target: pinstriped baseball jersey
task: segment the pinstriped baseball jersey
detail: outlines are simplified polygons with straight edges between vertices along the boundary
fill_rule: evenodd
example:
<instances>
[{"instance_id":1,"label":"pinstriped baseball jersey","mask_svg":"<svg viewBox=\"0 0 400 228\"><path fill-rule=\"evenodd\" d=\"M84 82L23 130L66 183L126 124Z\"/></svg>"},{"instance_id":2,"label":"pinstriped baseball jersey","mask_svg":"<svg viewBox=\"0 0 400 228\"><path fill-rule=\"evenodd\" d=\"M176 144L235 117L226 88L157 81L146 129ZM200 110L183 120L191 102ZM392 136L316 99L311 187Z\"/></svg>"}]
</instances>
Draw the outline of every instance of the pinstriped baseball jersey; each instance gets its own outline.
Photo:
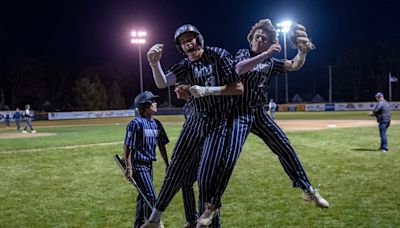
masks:
<instances>
[{"instance_id":1,"label":"pinstriped baseball jersey","mask_svg":"<svg viewBox=\"0 0 400 228\"><path fill-rule=\"evenodd\" d=\"M241 80L245 89L243 96L238 98L238 110L249 110L249 106L257 105L267 104L267 97L268 89L272 76L287 72L284 68L284 59L268 58L263 62L259 64L250 72L244 74L240 76L240 80ZM242 49L237 52L235 59L237 63L238 62L251 58L256 54L247 49Z\"/></svg>"},{"instance_id":2,"label":"pinstriped baseball jersey","mask_svg":"<svg viewBox=\"0 0 400 228\"><path fill-rule=\"evenodd\" d=\"M220 86L239 80L237 75L234 72L234 63L232 55L227 51L221 48L215 47L205 47L204 52L201 58L195 61L191 61L187 58L184 59L179 63L171 67L169 71L176 75L176 82L190 85L191 86L195 85L204 86ZM194 99L194 107L196 113L217 114L229 112L232 105L232 96L208 96Z\"/></svg>"},{"instance_id":3,"label":"pinstriped baseball jersey","mask_svg":"<svg viewBox=\"0 0 400 228\"><path fill-rule=\"evenodd\" d=\"M156 161L156 147L157 145L161 146L167 144L169 140L165 131L162 125L158 120L154 119L150 120L140 116L138 116L130 122L127 127L126 132L125 141L125 145L128 145L133 154L132 158L135 160L148 161Z\"/></svg>"}]
</instances>

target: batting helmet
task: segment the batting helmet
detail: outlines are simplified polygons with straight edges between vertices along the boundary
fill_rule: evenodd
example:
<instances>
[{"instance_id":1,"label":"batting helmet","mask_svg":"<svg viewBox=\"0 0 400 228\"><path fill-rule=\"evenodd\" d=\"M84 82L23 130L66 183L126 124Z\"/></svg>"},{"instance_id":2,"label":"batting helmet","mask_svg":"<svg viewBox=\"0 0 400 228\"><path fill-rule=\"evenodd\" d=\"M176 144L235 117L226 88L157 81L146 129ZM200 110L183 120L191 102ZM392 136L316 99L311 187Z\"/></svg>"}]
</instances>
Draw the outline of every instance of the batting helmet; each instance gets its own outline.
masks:
<instances>
[{"instance_id":1,"label":"batting helmet","mask_svg":"<svg viewBox=\"0 0 400 228\"><path fill-rule=\"evenodd\" d=\"M188 32L194 33L197 35L196 40L197 44L199 44L203 49L204 45L204 41L203 37L198 29L194 26L190 24L186 24L181 26L176 30L174 37L174 39L176 46L180 53L185 54L178 40L181 35L185 33L190 33Z\"/></svg>"},{"instance_id":2,"label":"batting helmet","mask_svg":"<svg viewBox=\"0 0 400 228\"><path fill-rule=\"evenodd\" d=\"M154 95L152 92L148 91L144 91L136 96L134 100L134 104L135 108L139 108L140 106L149 107L152 103L155 98L159 97L158 95Z\"/></svg>"},{"instance_id":3,"label":"batting helmet","mask_svg":"<svg viewBox=\"0 0 400 228\"><path fill-rule=\"evenodd\" d=\"M26 104L25 107L25 109L30 109L30 105L28 104Z\"/></svg>"},{"instance_id":4,"label":"batting helmet","mask_svg":"<svg viewBox=\"0 0 400 228\"><path fill-rule=\"evenodd\" d=\"M382 92L378 92L375 96L376 97L384 97L384 94Z\"/></svg>"}]
</instances>

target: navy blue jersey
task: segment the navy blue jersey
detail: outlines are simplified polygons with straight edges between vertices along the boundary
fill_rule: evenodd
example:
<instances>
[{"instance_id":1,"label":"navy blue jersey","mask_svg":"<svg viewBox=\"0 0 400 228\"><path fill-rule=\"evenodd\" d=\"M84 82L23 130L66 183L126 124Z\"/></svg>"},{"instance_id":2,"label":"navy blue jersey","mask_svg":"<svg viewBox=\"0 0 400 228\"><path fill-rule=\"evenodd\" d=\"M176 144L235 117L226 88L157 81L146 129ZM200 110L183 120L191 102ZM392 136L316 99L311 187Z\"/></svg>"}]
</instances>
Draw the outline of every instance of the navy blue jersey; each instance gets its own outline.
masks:
<instances>
[{"instance_id":1,"label":"navy blue jersey","mask_svg":"<svg viewBox=\"0 0 400 228\"><path fill-rule=\"evenodd\" d=\"M284 64L284 59L269 58L264 61L256 66L253 70L247 73L243 74L239 76L243 84L244 88L244 95L238 98L238 108L243 110L247 110L251 106L259 105L268 104L267 99L268 88L271 80L271 77L275 75L285 73ZM238 62L248 59L256 55L248 49L240 49L236 54L235 61Z\"/></svg>"},{"instance_id":2,"label":"navy blue jersey","mask_svg":"<svg viewBox=\"0 0 400 228\"><path fill-rule=\"evenodd\" d=\"M205 47L204 52L201 58L195 61L190 61L187 57L172 67L168 70L176 75L176 83L181 84L187 84L191 86L195 85L204 86L220 86L239 80L238 76L234 72L234 63L232 55L227 51L223 49L215 47ZM209 114L214 113L219 114L228 112L232 105L232 96L208 96L194 99L194 111L198 113L204 113Z\"/></svg>"},{"instance_id":3,"label":"navy blue jersey","mask_svg":"<svg viewBox=\"0 0 400 228\"><path fill-rule=\"evenodd\" d=\"M22 113L20 112L15 112L13 116L13 119L21 119L22 117Z\"/></svg>"},{"instance_id":4,"label":"navy blue jersey","mask_svg":"<svg viewBox=\"0 0 400 228\"><path fill-rule=\"evenodd\" d=\"M156 146L163 146L169 142L167 135L162 125L158 120L154 119L151 120L138 116L130 122L127 127L126 132L125 141L125 145L129 146L134 160L149 161L156 161Z\"/></svg>"}]
</instances>

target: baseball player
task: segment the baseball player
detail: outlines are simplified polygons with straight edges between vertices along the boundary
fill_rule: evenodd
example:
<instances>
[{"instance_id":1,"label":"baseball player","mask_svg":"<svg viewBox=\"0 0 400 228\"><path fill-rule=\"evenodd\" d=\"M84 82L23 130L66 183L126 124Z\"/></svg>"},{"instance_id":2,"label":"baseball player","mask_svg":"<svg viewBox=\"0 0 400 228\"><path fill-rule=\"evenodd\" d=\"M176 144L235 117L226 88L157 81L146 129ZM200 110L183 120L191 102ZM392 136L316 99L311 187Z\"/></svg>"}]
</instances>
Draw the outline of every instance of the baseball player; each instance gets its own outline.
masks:
<instances>
[{"instance_id":1,"label":"baseball player","mask_svg":"<svg viewBox=\"0 0 400 228\"><path fill-rule=\"evenodd\" d=\"M10 126L10 114L7 112L4 118L5 120L4 119L5 125L7 128Z\"/></svg>"},{"instance_id":2,"label":"baseball player","mask_svg":"<svg viewBox=\"0 0 400 228\"><path fill-rule=\"evenodd\" d=\"M283 131L279 127L267 113L265 101L270 80L272 76L289 71L299 70L304 64L307 53L314 48L305 31L305 28L301 25L297 24L292 28L296 37L291 39L298 40L296 46L298 50L298 54L291 60L280 59L272 58L272 54L276 53L280 51L280 46L277 42L276 32L270 20L265 19L255 23L247 37L250 45L250 49L243 49L238 51L236 57L237 63L235 67L236 74L239 74L245 89L243 96L238 96L237 107L237 113L238 119L234 119L232 133L244 136L239 138L243 144L247 136L246 134L239 134L248 128L242 126L246 125L251 126L251 132L260 137L266 144L278 157L285 171L291 179L293 183L293 187L300 187L303 191L303 199L307 201L312 202L318 207L323 208L329 208L329 203L319 194L318 189L313 188L297 155ZM228 142L229 148L234 152L226 154L232 155L227 159L237 159L241 150L235 150L236 142ZM235 123L242 121L241 125ZM228 174L232 171L228 169ZM237 154L236 158L232 156Z\"/></svg>"},{"instance_id":3,"label":"baseball player","mask_svg":"<svg viewBox=\"0 0 400 228\"><path fill-rule=\"evenodd\" d=\"M25 118L25 122L26 120L25 124L26 124L24 129L23 129L22 133L27 133L27 129L30 128L31 132L32 133L36 133L37 131L32 128L32 118L33 116L30 110L30 105L28 104L26 105L25 106L25 111L23 115Z\"/></svg>"},{"instance_id":4,"label":"baseball player","mask_svg":"<svg viewBox=\"0 0 400 228\"><path fill-rule=\"evenodd\" d=\"M152 164L156 159L156 146L158 145L161 155L167 167L168 167L168 159L165 145L169 142L167 135L160 121L153 118L153 114L157 112L157 104L155 100L158 96L149 91L145 91L135 96L134 104L137 109L138 114L127 126L124 144L124 157L127 165L126 168L126 176L134 179L139 189L146 195L146 199L154 206L156 199L156 194L153 182L153 173ZM136 218L134 227L140 227L147 219L150 215L151 209L141 194L137 195L136 212Z\"/></svg>"},{"instance_id":5,"label":"baseball player","mask_svg":"<svg viewBox=\"0 0 400 228\"><path fill-rule=\"evenodd\" d=\"M384 97L383 93L379 92L375 95L375 97L378 102L373 111L369 112L370 117L371 116L375 116L379 125L379 130L380 134L381 142L379 150L384 154L387 153L388 149L388 145L387 136L386 132L389 126L390 126L391 118L390 104L384 99Z\"/></svg>"},{"instance_id":6,"label":"baseball player","mask_svg":"<svg viewBox=\"0 0 400 228\"><path fill-rule=\"evenodd\" d=\"M194 114L185 121L180 135L175 145L170 164L154 209L148 222L141 227L163 227L160 222L162 213L181 186L185 170L190 164L190 160L197 155L199 146L203 146L199 168L200 174L198 180L201 196L204 191L203 197L208 201L212 201L207 194L215 191L215 180L208 178L215 175L215 166L218 166L225 149L225 143L228 135L227 122L228 112L232 109L233 101L231 96L220 96L224 95L234 95L243 93L242 83L237 78L233 71L233 59L229 52L220 48L205 46L203 38L198 29L192 25L186 24L177 29L174 37L178 50L186 56L182 61L171 67L165 74L161 67L160 60L163 48L163 44L156 44L148 51L148 59L153 71L153 77L158 88L164 88L176 83L181 84L207 86L207 96L193 99L194 107ZM235 88L234 92L222 92L220 85Z\"/></svg>"},{"instance_id":7,"label":"baseball player","mask_svg":"<svg viewBox=\"0 0 400 228\"><path fill-rule=\"evenodd\" d=\"M183 201L185 215L187 222L183 228L195 228L197 225L198 214L196 210L195 196L193 186L197 179L197 173L199 164L201 157L201 146L200 146L198 154L193 158L185 172L186 174L184 177L181 189L182 189ZM189 96L191 95L188 89L188 85L181 84L175 87L175 92L178 99L183 99L187 101L183 108L183 113L186 119L187 119L194 114L193 97ZM220 227L220 221L218 216L215 223L209 227L213 228L216 227ZM202 211L202 203L199 203L200 211Z\"/></svg>"},{"instance_id":8,"label":"baseball player","mask_svg":"<svg viewBox=\"0 0 400 228\"><path fill-rule=\"evenodd\" d=\"M19 108L17 106L15 113L13 115L13 119L15 120L16 126L17 131L19 131L21 127L20 125L22 117L22 113L21 113Z\"/></svg>"}]
</instances>

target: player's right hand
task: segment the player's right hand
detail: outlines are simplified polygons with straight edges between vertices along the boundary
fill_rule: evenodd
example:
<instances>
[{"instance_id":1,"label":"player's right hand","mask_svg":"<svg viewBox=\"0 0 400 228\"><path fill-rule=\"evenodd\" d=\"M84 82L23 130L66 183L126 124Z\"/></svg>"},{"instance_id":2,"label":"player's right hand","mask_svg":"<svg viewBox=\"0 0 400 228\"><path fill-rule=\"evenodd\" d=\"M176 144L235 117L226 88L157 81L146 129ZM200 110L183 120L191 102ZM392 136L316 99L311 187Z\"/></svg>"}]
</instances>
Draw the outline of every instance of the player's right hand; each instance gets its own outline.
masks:
<instances>
[{"instance_id":1,"label":"player's right hand","mask_svg":"<svg viewBox=\"0 0 400 228\"><path fill-rule=\"evenodd\" d=\"M128 179L132 178L133 174L133 171L131 166L126 166L125 173L125 177Z\"/></svg>"},{"instance_id":2,"label":"player's right hand","mask_svg":"<svg viewBox=\"0 0 400 228\"><path fill-rule=\"evenodd\" d=\"M153 67L157 66L157 65L161 58L164 45L162 44L156 44L152 46L147 53L147 56L149 64Z\"/></svg>"},{"instance_id":3,"label":"player's right hand","mask_svg":"<svg viewBox=\"0 0 400 228\"><path fill-rule=\"evenodd\" d=\"M273 54L278 53L281 51L281 45L278 43L274 43L264 52L268 53L268 56L272 56Z\"/></svg>"}]
</instances>

